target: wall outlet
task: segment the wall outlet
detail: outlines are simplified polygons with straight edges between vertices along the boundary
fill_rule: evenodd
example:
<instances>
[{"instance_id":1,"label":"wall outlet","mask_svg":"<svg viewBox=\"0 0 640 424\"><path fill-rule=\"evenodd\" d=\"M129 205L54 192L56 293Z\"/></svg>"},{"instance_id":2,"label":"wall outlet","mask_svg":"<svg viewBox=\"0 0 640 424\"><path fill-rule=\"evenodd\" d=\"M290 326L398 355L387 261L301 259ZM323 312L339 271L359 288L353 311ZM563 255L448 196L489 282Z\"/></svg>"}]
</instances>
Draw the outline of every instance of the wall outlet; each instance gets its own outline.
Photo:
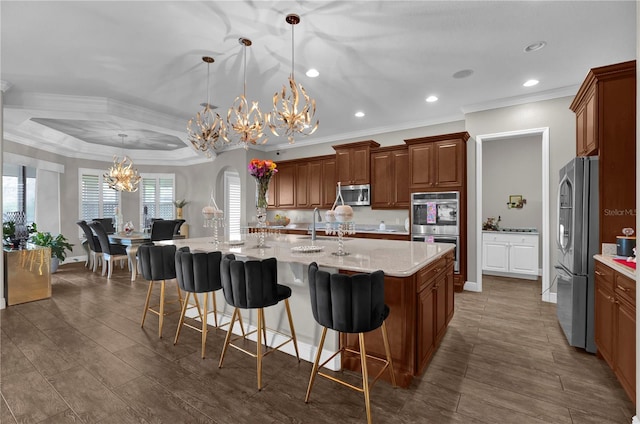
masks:
<instances>
[{"instance_id":1,"label":"wall outlet","mask_svg":"<svg viewBox=\"0 0 640 424\"><path fill-rule=\"evenodd\" d=\"M605 256L615 256L617 253L617 245L614 243L602 243L602 255Z\"/></svg>"}]
</instances>

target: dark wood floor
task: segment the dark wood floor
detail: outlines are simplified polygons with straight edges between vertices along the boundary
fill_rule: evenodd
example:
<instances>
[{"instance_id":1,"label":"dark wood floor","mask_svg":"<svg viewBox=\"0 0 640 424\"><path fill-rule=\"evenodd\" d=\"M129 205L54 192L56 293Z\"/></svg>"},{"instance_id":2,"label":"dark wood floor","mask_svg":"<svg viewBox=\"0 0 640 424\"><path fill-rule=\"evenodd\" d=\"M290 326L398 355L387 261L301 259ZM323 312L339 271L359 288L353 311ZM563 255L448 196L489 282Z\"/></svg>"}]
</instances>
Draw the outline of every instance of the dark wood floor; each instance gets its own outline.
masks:
<instances>
[{"instance_id":1,"label":"dark wood floor","mask_svg":"<svg viewBox=\"0 0 640 424\"><path fill-rule=\"evenodd\" d=\"M80 263L62 266L53 279L53 299L9 307L0 313L1 344L0 423L346 423L366 421L362 395L321 378L316 382L309 405L303 402L311 364L277 352L265 359L264 372L265 387L259 393L256 388L255 363L251 358L230 348L223 370L216 368L224 333L220 330L210 332L207 359L201 360L199 334L185 327L178 345L172 343L178 316L167 317L163 339L157 338L157 317L149 316L143 330L138 325L148 285L141 279L131 285L127 272L118 270L111 281L85 270ZM604 361L568 346L555 319L555 306L540 301L540 284L530 281L485 277L484 292L456 294L456 312L444 340L424 375L408 389L395 389L380 381L372 391L373 420L379 423L631 423L634 408Z\"/></svg>"}]
</instances>

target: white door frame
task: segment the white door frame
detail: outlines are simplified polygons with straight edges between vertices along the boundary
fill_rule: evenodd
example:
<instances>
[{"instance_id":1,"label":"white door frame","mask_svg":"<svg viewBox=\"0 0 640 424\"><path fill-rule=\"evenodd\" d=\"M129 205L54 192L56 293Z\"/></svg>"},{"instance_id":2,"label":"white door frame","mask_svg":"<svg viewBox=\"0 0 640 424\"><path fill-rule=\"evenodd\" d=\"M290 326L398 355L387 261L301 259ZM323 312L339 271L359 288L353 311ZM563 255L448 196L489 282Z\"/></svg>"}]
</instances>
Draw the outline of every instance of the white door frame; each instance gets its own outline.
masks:
<instances>
[{"instance_id":1,"label":"white door frame","mask_svg":"<svg viewBox=\"0 0 640 424\"><path fill-rule=\"evenodd\" d=\"M542 148L542 229L540 233L542 237L541 241L542 249L542 300L555 303L555 293L550 293L550 245L551 241L550 224L549 155L549 127L536 128L514 131L481 135L475 136L476 148L476 256L477 261L476 268L476 282L467 282L464 288L468 290L482 292L482 226L483 222L482 205L483 198L482 193L482 176L483 172L482 159L482 146L484 141L526 136L537 135L541 136Z\"/></svg>"}]
</instances>

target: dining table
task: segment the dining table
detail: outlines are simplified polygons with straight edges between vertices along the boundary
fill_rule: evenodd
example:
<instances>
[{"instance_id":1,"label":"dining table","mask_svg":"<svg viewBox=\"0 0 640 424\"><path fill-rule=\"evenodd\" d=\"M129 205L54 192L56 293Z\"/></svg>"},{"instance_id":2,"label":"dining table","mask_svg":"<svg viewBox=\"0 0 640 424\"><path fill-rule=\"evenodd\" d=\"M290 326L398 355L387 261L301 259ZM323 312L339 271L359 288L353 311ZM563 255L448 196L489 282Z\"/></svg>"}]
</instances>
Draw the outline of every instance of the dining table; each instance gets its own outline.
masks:
<instances>
[{"instance_id":1,"label":"dining table","mask_svg":"<svg viewBox=\"0 0 640 424\"><path fill-rule=\"evenodd\" d=\"M110 243L125 245L128 258L129 266L131 270L131 281L135 281L137 274L137 250L140 245L146 243L151 242L151 238L149 233L137 232L132 232L128 233L122 232L110 234L108 236Z\"/></svg>"}]
</instances>

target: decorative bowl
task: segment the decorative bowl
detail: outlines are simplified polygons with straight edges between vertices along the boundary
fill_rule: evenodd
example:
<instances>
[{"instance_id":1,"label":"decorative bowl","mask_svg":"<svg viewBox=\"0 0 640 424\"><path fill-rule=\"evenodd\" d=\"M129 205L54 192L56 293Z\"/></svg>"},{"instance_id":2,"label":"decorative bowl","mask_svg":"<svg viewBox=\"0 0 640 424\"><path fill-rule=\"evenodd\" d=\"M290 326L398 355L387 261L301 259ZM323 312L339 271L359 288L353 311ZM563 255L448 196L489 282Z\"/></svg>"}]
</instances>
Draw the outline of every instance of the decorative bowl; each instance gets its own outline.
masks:
<instances>
[{"instance_id":1,"label":"decorative bowl","mask_svg":"<svg viewBox=\"0 0 640 424\"><path fill-rule=\"evenodd\" d=\"M271 225L280 226L285 226L289 225L290 221L290 218L286 217L278 217L280 218L275 218L273 219L275 220L271 221Z\"/></svg>"}]
</instances>

